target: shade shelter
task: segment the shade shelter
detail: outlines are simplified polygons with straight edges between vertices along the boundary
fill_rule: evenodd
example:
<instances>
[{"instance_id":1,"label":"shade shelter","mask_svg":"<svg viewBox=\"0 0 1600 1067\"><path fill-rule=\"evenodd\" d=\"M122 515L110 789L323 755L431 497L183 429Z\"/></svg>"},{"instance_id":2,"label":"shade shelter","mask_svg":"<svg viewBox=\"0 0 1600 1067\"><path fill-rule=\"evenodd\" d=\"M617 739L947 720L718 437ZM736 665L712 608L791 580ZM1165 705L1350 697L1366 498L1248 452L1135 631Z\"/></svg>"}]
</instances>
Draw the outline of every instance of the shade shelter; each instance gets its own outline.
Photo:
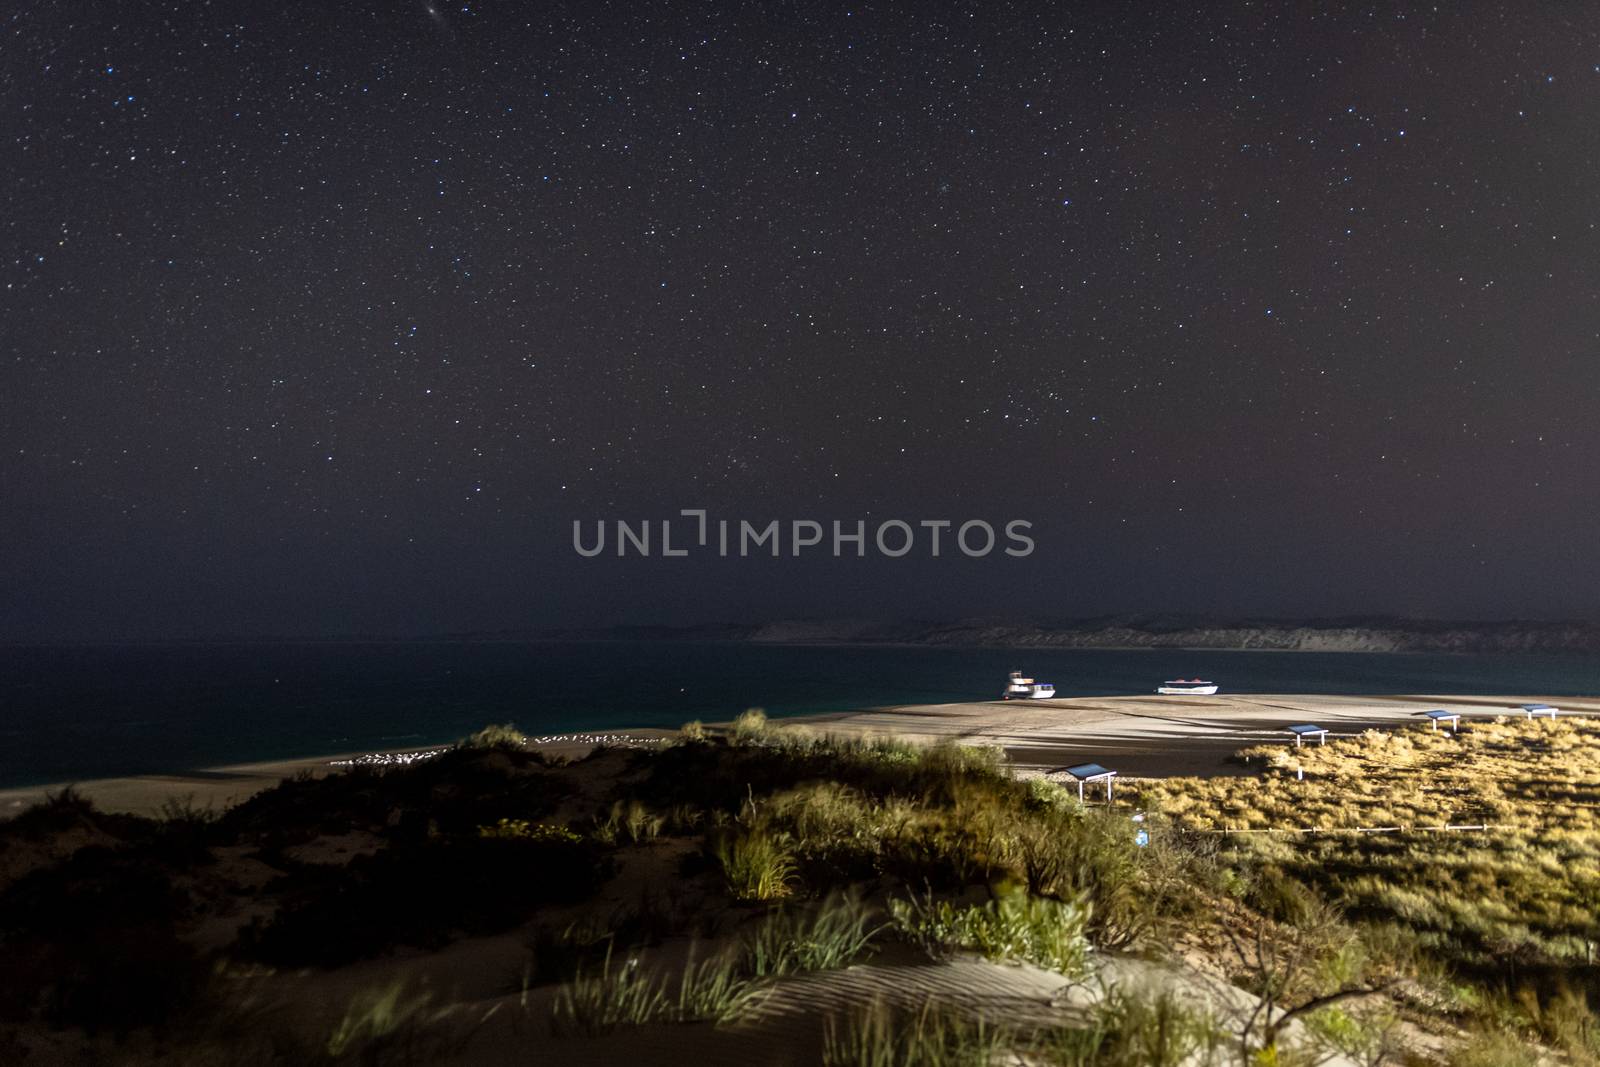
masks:
<instances>
[{"instance_id":1,"label":"shade shelter","mask_svg":"<svg viewBox=\"0 0 1600 1067\"><path fill-rule=\"evenodd\" d=\"M1288 727L1288 731L1295 735L1296 747L1301 747L1303 741L1315 737L1320 745L1325 743L1326 737L1329 731L1325 728L1311 724L1301 724Z\"/></svg>"},{"instance_id":2,"label":"shade shelter","mask_svg":"<svg viewBox=\"0 0 1600 1067\"><path fill-rule=\"evenodd\" d=\"M1430 720L1431 729L1436 733L1441 722L1446 722L1450 724L1452 733L1456 732L1461 717L1459 713L1441 709L1426 711L1426 715Z\"/></svg>"},{"instance_id":3,"label":"shade shelter","mask_svg":"<svg viewBox=\"0 0 1600 1067\"><path fill-rule=\"evenodd\" d=\"M1084 785L1104 781L1106 788L1106 799L1109 804L1112 798L1113 780L1118 773L1114 770L1110 770L1096 763L1087 763L1066 768L1066 772L1077 782L1080 802L1084 799Z\"/></svg>"},{"instance_id":4,"label":"shade shelter","mask_svg":"<svg viewBox=\"0 0 1600 1067\"><path fill-rule=\"evenodd\" d=\"M1529 720L1543 715L1552 719L1557 718L1558 708L1545 703L1534 703L1532 704L1524 704L1519 706Z\"/></svg>"}]
</instances>

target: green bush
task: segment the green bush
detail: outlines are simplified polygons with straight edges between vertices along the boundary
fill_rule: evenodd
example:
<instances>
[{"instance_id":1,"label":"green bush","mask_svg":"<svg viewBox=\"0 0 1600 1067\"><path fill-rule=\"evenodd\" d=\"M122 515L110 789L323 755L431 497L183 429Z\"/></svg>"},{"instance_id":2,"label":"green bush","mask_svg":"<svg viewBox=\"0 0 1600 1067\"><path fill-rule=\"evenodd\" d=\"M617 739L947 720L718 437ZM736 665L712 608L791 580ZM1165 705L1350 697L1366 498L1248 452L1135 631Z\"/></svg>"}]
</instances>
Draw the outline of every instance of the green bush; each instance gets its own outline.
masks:
<instances>
[{"instance_id":1,"label":"green bush","mask_svg":"<svg viewBox=\"0 0 1600 1067\"><path fill-rule=\"evenodd\" d=\"M772 731L763 708L749 708L738 716L734 721L731 732L731 741L737 745L749 745L758 744L771 739Z\"/></svg>"},{"instance_id":2,"label":"green bush","mask_svg":"<svg viewBox=\"0 0 1600 1067\"><path fill-rule=\"evenodd\" d=\"M1481 1033L1470 1036L1467 1041L1450 1053L1448 1060L1449 1067L1541 1067L1543 1060L1533 1048L1513 1035L1505 1033Z\"/></svg>"},{"instance_id":3,"label":"green bush","mask_svg":"<svg viewBox=\"0 0 1600 1067\"><path fill-rule=\"evenodd\" d=\"M458 742L458 748L476 749L509 748L521 749L526 741L525 737L513 723L493 724L484 727Z\"/></svg>"},{"instance_id":4,"label":"green bush","mask_svg":"<svg viewBox=\"0 0 1600 1067\"><path fill-rule=\"evenodd\" d=\"M655 839L659 836L666 822L664 817L653 812L636 799L615 801L605 819L596 818L594 835L598 840L610 844L623 840L636 844Z\"/></svg>"},{"instance_id":5,"label":"green bush","mask_svg":"<svg viewBox=\"0 0 1600 1067\"><path fill-rule=\"evenodd\" d=\"M503 818L493 825L479 826L478 837L485 838L525 840L535 842L549 842L575 844L581 842L581 837L565 827L544 823L532 823L527 820Z\"/></svg>"},{"instance_id":6,"label":"green bush","mask_svg":"<svg viewBox=\"0 0 1600 1067\"><path fill-rule=\"evenodd\" d=\"M713 853L721 868L728 891L735 899L745 901L767 901L779 899L789 895L795 870L793 855L785 838L768 830L758 827L717 834L714 841Z\"/></svg>"},{"instance_id":7,"label":"green bush","mask_svg":"<svg viewBox=\"0 0 1600 1067\"><path fill-rule=\"evenodd\" d=\"M1085 933L1089 911L1083 903L1034 897L1014 888L981 906L955 907L949 902L896 898L888 903L898 930L936 957L957 949L974 950L992 960L1027 961L1072 977L1086 973L1089 944Z\"/></svg>"}]
</instances>

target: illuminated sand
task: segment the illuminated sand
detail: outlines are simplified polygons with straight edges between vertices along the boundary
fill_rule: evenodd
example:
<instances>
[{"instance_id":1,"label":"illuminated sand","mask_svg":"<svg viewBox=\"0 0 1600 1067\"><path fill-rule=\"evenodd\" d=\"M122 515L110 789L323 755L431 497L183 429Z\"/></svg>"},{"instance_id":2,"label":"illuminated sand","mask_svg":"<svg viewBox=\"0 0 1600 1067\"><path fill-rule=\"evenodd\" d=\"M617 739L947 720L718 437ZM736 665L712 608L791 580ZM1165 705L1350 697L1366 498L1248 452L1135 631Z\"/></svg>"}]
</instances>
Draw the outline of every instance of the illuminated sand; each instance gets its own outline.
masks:
<instances>
[{"instance_id":1,"label":"illuminated sand","mask_svg":"<svg viewBox=\"0 0 1600 1067\"><path fill-rule=\"evenodd\" d=\"M1329 728L1331 738L1358 734L1367 729L1426 724L1425 711L1438 707L1460 712L1464 721L1497 714L1517 714L1521 703L1548 702L1571 714L1600 715L1600 698L1445 695L1352 696L1251 694L1202 697L1125 696L896 706L781 720L831 732L888 735L928 741L945 738L1003 747L1024 773L1049 772L1073 763L1099 762L1130 778L1245 773L1247 769L1227 759L1237 749L1269 741L1288 741L1287 726L1311 722ZM102 779L76 784L103 809L153 815L168 801L191 800L200 806L227 807L300 772L326 773L363 754L340 754L247 764L171 774ZM606 734L578 734L537 741L542 749L567 756L583 755L599 739L658 743L672 731L620 729ZM65 783L0 791L0 818L14 813ZM391 758L419 751L411 749L384 754Z\"/></svg>"},{"instance_id":2,"label":"illuminated sand","mask_svg":"<svg viewBox=\"0 0 1600 1067\"><path fill-rule=\"evenodd\" d=\"M1204 697L1164 696L1123 696L890 707L806 719L820 729L845 733L874 733L926 740L954 738L967 743L996 745L1005 749L1016 766L1026 772L1047 771L1075 763L1098 762L1132 778L1245 773L1248 769L1228 759L1239 749L1267 742L1292 743L1286 727L1307 722L1328 728L1330 738L1356 735L1367 729L1429 724L1425 712L1438 707L1461 713L1463 722L1499 714L1520 715L1519 704L1548 702L1570 714L1600 715L1600 698L1442 695L1357 696L1294 694L1253 694Z\"/></svg>"}]
</instances>

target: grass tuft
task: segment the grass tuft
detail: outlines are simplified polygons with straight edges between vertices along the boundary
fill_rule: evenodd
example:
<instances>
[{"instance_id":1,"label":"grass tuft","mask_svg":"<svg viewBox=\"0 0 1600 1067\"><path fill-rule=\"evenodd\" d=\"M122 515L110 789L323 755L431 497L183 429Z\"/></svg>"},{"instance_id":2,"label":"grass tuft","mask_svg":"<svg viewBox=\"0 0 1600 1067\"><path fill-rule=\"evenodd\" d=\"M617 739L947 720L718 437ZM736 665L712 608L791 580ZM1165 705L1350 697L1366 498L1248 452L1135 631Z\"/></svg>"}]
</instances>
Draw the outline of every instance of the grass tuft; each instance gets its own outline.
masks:
<instances>
[{"instance_id":1,"label":"grass tuft","mask_svg":"<svg viewBox=\"0 0 1600 1067\"><path fill-rule=\"evenodd\" d=\"M826 1067L989 1067L1016 1042L1013 1032L989 1025L980 1017L973 1020L947 1007L930 1002L914 1013L899 1011L877 1002L848 1014L843 1020L829 1018L825 1027L823 1063Z\"/></svg>"},{"instance_id":2,"label":"grass tuft","mask_svg":"<svg viewBox=\"0 0 1600 1067\"><path fill-rule=\"evenodd\" d=\"M975 950L988 959L1027 962L1073 977L1086 973L1089 944L1085 933L1089 910L1080 902L1034 897L1014 888L983 905L959 908L946 901L937 903L931 898L895 898L888 904L896 926L906 936L937 958L957 949Z\"/></svg>"},{"instance_id":3,"label":"grass tuft","mask_svg":"<svg viewBox=\"0 0 1600 1067\"><path fill-rule=\"evenodd\" d=\"M716 835L713 846L714 855L721 867L728 890L735 899L743 901L773 901L789 896L796 871L792 852L785 837L760 826Z\"/></svg>"},{"instance_id":4,"label":"grass tuft","mask_svg":"<svg viewBox=\"0 0 1600 1067\"><path fill-rule=\"evenodd\" d=\"M878 928L870 927L870 913L857 893L834 893L813 909L802 911L778 910L766 917L745 942L745 964L756 976L773 976L839 968L850 964L866 953Z\"/></svg>"},{"instance_id":5,"label":"grass tuft","mask_svg":"<svg viewBox=\"0 0 1600 1067\"><path fill-rule=\"evenodd\" d=\"M557 1037L598 1036L622 1026L661 1022L709 1021L720 1024L733 1021L757 1004L766 991L740 973L737 961L726 953L695 964L692 958L679 978L675 996L668 997L668 982L644 970L636 956L615 967L609 950L597 974L580 972L558 990L551 1008L552 1031Z\"/></svg>"},{"instance_id":6,"label":"grass tuft","mask_svg":"<svg viewBox=\"0 0 1600 1067\"><path fill-rule=\"evenodd\" d=\"M457 748L464 749L522 748L526 739L513 723L487 725L457 743Z\"/></svg>"}]
</instances>

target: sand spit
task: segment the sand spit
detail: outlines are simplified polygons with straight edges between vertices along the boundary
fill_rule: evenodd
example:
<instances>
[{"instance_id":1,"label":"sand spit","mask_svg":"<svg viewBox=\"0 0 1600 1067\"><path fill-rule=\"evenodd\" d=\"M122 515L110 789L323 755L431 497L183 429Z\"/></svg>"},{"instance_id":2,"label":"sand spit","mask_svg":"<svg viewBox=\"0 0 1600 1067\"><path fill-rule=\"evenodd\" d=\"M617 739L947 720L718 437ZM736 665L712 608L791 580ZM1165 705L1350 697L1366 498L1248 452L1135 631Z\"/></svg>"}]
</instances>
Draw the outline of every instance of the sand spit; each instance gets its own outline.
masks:
<instances>
[{"instance_id":1,"label":"sand spit","mask_svg":"<svg viewBox=\"0 0 1600 1067\"><path fill-rule=\"evenodd\" d=\"M1600 699L1542 696L1427 695L1357 696L1302 694L1251 694L1204 697L1122 696L895 706L780 720L828 732L884 735L931 741L947 738L1002 747L1023 774L1055 774L1070 763L1099 762L1130 778L1248 773L1228 757L1242 747L1286 738L1287 726L1310 722L1329 728L1331 738L1425 722L1424 712L1437 707L1459 712L1464 720L1513 713L1523 703L1548 702L1571 714L1600 715ZM341 770L355 763L398 763L431 749L412 748L376 753L347 753L237 765L171 774L102 779L73 784L103 810L156 816L169 801L223 809L296 774ZM598 743L654 745L672 731L618 728L614 730L533 737L530 742L553 754L581 757ZM13 814L69 783L0 790L0 818Z\"/></svg>"}]
</instances>

